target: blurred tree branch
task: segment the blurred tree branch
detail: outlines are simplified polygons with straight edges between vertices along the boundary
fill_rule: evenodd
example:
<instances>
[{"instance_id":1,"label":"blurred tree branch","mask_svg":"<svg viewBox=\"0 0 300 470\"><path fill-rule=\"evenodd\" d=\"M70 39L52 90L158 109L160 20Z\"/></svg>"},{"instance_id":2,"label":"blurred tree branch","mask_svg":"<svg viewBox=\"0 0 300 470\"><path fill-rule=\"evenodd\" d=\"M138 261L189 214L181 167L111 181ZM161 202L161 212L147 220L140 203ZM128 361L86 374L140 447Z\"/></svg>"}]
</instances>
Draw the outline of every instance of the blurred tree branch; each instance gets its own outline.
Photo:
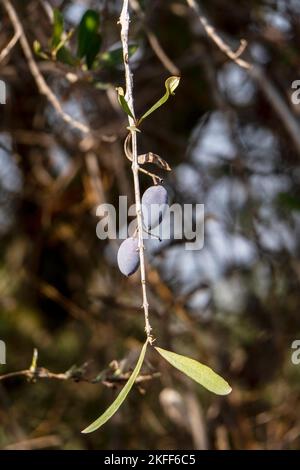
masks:
<instances>
[{"instance_id":1,"label":"blurred tree branch","mask_svg":"<svg viewBox=\"0 0 300 470\"><path fill-rule=\"evenodd\" d=\"M81 122L74 119L67 113L63 109L57 98L51 89L49 88L36 63L28 41L23 28L15 9L9 0L2 0L2 1L15 30L15 33L19 35L20 43L27 61L29 68L41 94L45 96L59 115L60 115L65 122L84 133L90 133L90 128Z\"/></svg>"},{"instance_id":2,"label":"blurred tree branch","mask_svg":"<svg viewBox=\"0 0 300 470\"><path fill-rule=\"evenodd\" d=\"M125 383L131 375L131 371L125 372L121 372L118 361L111 361L110 368L101 372L94 378L89 378L86 373L88 362L85 363L80 366L74 366L62 373L56 373L52 372L46 368L37 366L37 348L34 352L31 366L27 369L22 370L0 375L0 381L4 381L10 379L20 377L25 377L28 381L33 382L42 379L51 379L63 381L71 380L75 382L87 382L93 384L101 383L103 385L109 388L115 387L116 385ZM136 380L136 384L140 384L151 380L160 376L159 371L146 374L140 374Z\"/></svg>"},{"instance_id":3,"label":"blurred tree branch","mask_svg":"<svg viewBox=\"0 0 300 470\"><path fill-rule=\"evenodd\" d=\"M266 75L262 68L255 64L249 62L240 58L240 56L245 50L247 43L243 38L240 42L240 45L237 51L233 51L231 47L226 43L216 31L203 14L200 7L195 0L186 0L188 5L197 15L200 22L207 34L222 52L235 63L242 68L247 70L250 76L256 81L271 105L277 113L286 129L290 135L300 155L300 127L297 120L287 104L271 81Z\"/></svg>"}]
</instances>

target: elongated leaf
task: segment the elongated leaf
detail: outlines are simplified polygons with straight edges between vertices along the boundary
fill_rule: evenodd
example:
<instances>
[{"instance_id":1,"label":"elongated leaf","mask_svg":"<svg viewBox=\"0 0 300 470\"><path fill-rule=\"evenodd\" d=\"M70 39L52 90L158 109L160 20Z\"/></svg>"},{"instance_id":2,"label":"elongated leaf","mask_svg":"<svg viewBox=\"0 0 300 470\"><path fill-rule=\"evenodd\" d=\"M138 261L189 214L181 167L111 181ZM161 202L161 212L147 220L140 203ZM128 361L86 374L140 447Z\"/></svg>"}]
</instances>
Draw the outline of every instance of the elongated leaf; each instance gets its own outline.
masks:
<instances>
[{"instance_id":1,"label":"elongated leaf","mask_svg":"<svg viewBox=\"0 0 300 470\"><path fill-rule=\"evenodd\" d=\"M53 49L54 48L60 43L64 30L64 21L62 13L57 9L53 9L53 28L52 39L51 43Z\"/></svg>"},{"instance_id":2,"label":"elongated leaf","mask_svg":"<svg viewBox=\"0 0 300 470\"><path fill-rule=\"evenodd\" d=\"M200 363L193 359L175 353L170 351L165 350L157 347L155 348L164 359L168 361L171 365L179 370L210 391L218 395L225 395L229 394L232 390L230 386L222 377L215 373L212 369L207 366Z\"/></svg>"},{"instance_id":3,"label":"elongated leaf","mask_svg":"<svg viewBox=\"0 0 300 470\"><path fill-rule=\"evenodd\" d=\"M165 85L166 91L162 98L155 103L139 120L139 124L140 123L147 117L160 107L167 101L170 96L170 95L174 95L174 91L178 86L180 81L180 77L172 76L165 81Z\"/></svg>"},{"instance_id":4,"label":"elongated leaf","mask_svg":"<svg viewBox=\"0 0 300 470\"><path fill-rule=\"evenodd\" d=\"M92 68L93 63L99 51L101 46L102 38L100 34L99 35L100 19L99 14L93 10L87 10L84 14L80 22L78 32L78 39L77 54L79 58L86 57L86 63L89 69Z\"/></svg>"},{"instance_id":5,"label":"elongated leaf","mask_svg":"<svg viewBox=\"0 0 300 470\"><path fill-rule=\"evenodd\" d=\"M122 87L117 87L116 90L118 94L118 100L120 105L126 114L130 116L130 117L134 119L134 117L132 111L131 111L127 102L124 95L124 91Z\"/></svg>"},{"instance_id":6,"label":"elongated leaf","mask_svg":"<svg viewBox=\"0 0 300 470\"><path fill-rule=\"evenodd\" d=\"M90 433L96 430L108 421L116 412L122 404L126 398L134 383L140 371L145 355L148 342L147 340L143 346L137 363L134 370L126 384L110 407L96 420L89 426L82 431L82 433Z\"/></svg>"}]
</instances>

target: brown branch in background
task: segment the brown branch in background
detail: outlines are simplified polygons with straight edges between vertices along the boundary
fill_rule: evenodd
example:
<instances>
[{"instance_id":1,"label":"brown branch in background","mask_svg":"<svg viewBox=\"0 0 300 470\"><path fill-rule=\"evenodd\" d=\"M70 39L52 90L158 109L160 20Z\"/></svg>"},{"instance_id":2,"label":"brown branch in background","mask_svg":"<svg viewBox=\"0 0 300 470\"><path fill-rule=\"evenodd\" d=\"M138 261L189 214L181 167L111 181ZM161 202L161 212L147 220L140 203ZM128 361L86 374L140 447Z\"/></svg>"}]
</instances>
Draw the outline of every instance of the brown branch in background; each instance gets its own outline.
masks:
<instances>
[{"instance_id":1,"label":"brown branch in background","mask_svg":"<svg viewBox=\"0 0 300 470\"><path fill-rule=\"evenodd\" d=\"M71 380L75 382L85 382L93 384L100 383L106 387L111 388L119 384L125 383L131 375L131 371L125 372L120 372L118 361L113 361L109 367L111 368L100 373L94 378L87 377L86 370L88 363L84 363L81 367L73 366L65 372L61 373L54 373L43 367L37 367L37 360L38 354L37 349L34 349L33 357L31 366L27 369L22 370L0 375L0 382L15 378L23 377L32 382L42 379L52 379L62 381L66 381ZM135 382L137 385L151 380L160 376L159 371L146 374L139 374Z\"/></svg>"},{"instance_id":2,"label":"brown branch in background","mask_svg":"<svg viewBox=\"0 0 300 470\"><path fill-rule=\"evenodd\" d=\"M136 210L137 220L139 253L143 302L143 306L145 321L145 329L150 345L153 341L151 334L152 329L149 320L149 306L147 298L146 276L143 235L143 228L139 179L139 170L137 146L137 134L135 126L135 119L128 115L129 126L130 126L132 150L132 170L134 182L134 186ZM124 0L119 22L121 26L121 39L123 51L123 58L125 71L126 91L126 99L130 109L134 117L133 82L133 78L129 63L128 39L129 29L129 20L130 22L128 0Z\"/></svg>"},{"instance_id":3,"label":"brown branch in background","mask_svg":"<svg viewBox=\"0 0 300 470\"><path fill-rule=\"evenodd\" d=\"M35 450L48 448L53 447L59 448L62 444L62 440L59 436L52 434L54 435L47 435L29 439L25 439L8 445L4 447L4 450Z\"/></svg>"},{"instance_id":4,"label":"brown branch in background","mask_svg":"<svg viewBox=\"0 0 300 470\"><path fill-rule=\"evenodd\" d=\"M0 55L0 63L7 57L18 41L20 37L21 33L19 29L15 29L15 32L12 38L11 39L1 52Z\"/></svg>"},{"instance_id":5,"label":"brown branch in background","mask_svg":"<svg viewBox=\"0 0 300 470\"><path fill-rule=\"evenodd\" d=\"M244 51L247 45L247 43L243 38L238 49L235 53L229 45L224 42L224 41L203 15L199 6L195 0L186 0L189 7L194 10L197 15L199 20L207 34L223 53L235 63L242 68L247 70L249 74L256 82L273 108L277 113L281 120L286 130L291 137L300 155L300 127L298 121L287 104L271 81L266 75L262 68L255 64L239 58Z\"/></svg>"},{"instance_id":6,"label":"brown branch in background","mask_svg":"<svg viewBox=\"0 0 300 470\"><path fill-rule=\"evenodd\" d=\"M164 50L161 45L157 37L152 30L147 24L145 20L145 15L139 4L138 0L130 0L130 4L132 8L136 13L141 22L142 23L149 41L150 46L162 64L171 74L177 76L181 74L178 68L169 57Z\"/></svg>"},{"instance_id":7,"label":"brown branch in background","mask_svg":"<svg viewBox=\"0 0 300 470\"><path fill-rule=\"evenodd\" d=\"M231 49L229 45L225 43L218 33L217 33L215 29L202 14L199 6L195 0L186 0L188 5L195 11L198 16L199 20L207 34L218 47L224 53L239 66L246 69L249 69L253 66L250 63L240 58L240 56L244 51L247 45L247 41L243 39L241 40L240 45L237 51L235 52Z\"/></svg>"},{"instance_id":8,"label":"brown branch in background","mask_svg":"<svg viewBox=\"0 0 300 470\"><path fill-rule=\"evenodd\" d=\"M15 9L9 0L1 0L13 25L16 34L19 33L19 39L31 73L35 81L40 93L46 97L56 111L66 123L86 134L91 132L89 127L81 122L72 118L69 114L64 111L58 99L47 84L36 63L31 49L23 28Z\"/></svg>"}]
</instances>

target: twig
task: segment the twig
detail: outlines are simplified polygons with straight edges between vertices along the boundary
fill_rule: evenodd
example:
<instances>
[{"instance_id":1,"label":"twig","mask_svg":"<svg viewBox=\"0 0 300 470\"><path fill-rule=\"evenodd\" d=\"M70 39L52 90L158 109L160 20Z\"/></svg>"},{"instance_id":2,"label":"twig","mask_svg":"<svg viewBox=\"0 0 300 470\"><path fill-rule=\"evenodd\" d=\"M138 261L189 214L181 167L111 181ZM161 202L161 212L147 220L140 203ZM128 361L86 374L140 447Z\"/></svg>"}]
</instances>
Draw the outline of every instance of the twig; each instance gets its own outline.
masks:
<instances>
[{"instance_id":1,"label":"twig","mask_svg":"<svg viewBox=\"0 0 300 470\"><path fill-rule=\"evenodd\" d=\"M186 0L188 6L194 10L207 34L223 53L235 63L242 68L247 70L249 74L256 82L268 100L270 104L277 113L287 131L290 135L299 153L300 153L300 129L298 121L293 114L289 107L272 82L270 81L261 67L240 58L240 56L245 50L247 43L243 38L238 49L235 53L229 45L224 42L213 26L210 25L208 21L202 13L199 6L195 0Z\"/></svg>"},{"instance_id":2,"label":"twig","mask_svg":"<svg viewBox=\"0 0 300 470\"><path fill-rule=\"evenodd\" d=\"M6 374L0 375L0 382L15 378L24 377L29 381L34 382L39 379L52 379L62 381L72 380L75 382L87 382L93 384L101 383L103 385L110 388L118 384L122 384L127 381L131 374L131 371L123 372L119 371L118 363L114 360L109 369L105 370L97 375L95 378L90 378L86 376L86 369L88 362L79 367L73 366L65 372L61 373L54 373L43 367L38 367L37 364L38 353L35 347L31 364L28 369L12 372ZM138 384L149 381L160 376L160 372L153 372L139 375L134 383Z\"/></svg>"},{"instance_id":3,"label":"twig","mask_svg":"<svg viewBox=\"0 0 300 470\"><path fill-rule=\"evenodd\" d=\"M4 447L4 450L30 450L43 449L47 448L52 447L60 448L62 444L61 437L54 435L47 435L29 439L25 439L8 445Z\"/></svg>"},{"instance_id":4,"label":"twig","mask_svg":"<svg viewBox=\"0 0 300 470\"><path fill-rule=\"evenodd\" d=\"M24 377L31 381L35 381L39 379L52 379L62 381L72 380L76 382L87 382L93 384L100 383L107 387L111 387L119 383L121 384L127 381L132 372L128 372L117 375L110 375L100 379L94 378L89 378L83 375L82 371L82 367L71 369L63 373L54 373L43 367L38 367L34 370L28 369L11 372L6 374L0 375L0 381L4 381L13 378ZM157 372L149 374L141 374L137 377L136 382L138 384L151 380L160 376L160 373Z\"/></svg>"},{"instance_id":5,"label":"twig","mask_svg":"<svg viewBox=\"0 0 300 470\"><path fill-rule=\"evenodd\" d=\"M132 8L136 13L143 24L145 31L152 49L162 64L171 74L177 76L181 74L177 66L171 60L163 49L157 37L152 30L145 21L145 15L139 4L138 0L130 0L130 4Z\"/></svg>"},{"instance_id":6,"label":"twig","mask_svg":"<svg viewBox=\"0 0 300 470\"><path fill-rule=\"evenodd\" d=\"M137 133L135 129L135 121L132 117L128 116L129 123L132 140L132 170L134 182L134 186L136 210L137 217L138 235L139 254L140 262L141 278L143 302L142 308L143 307L145 319L145 329L148 340L152 345L153 339L150 333L152 329L149 320L149 306L147 298L146 276L145 267L144 245L143 240L143 228L141 206L141 201L139 179L139 170L137 146ZM123 51L123 58L125 71L126 91L126 99L131 110L134 116L133 83L133 79L129 63L128 39L129 29L129 20L130 22L128 0L123 0L123 5L119 21L121 28L121 39Z\"/></svg>"},{"instance_id":7,"label":"twig","mask_svg":"<svg viewBox=\"0 0 300 470\"><path fill-rule=\"evenodd\" d=\"M207 34L219 48L223 52L232 60L241 67L249 70L252 66L250 63L240 58L240 56L244 51L247 45L247 43L243 38L237 51L235 52L231 49L229 45L227 45L216 31L214 27L210 25L206 18L202 15L199 7L195 0L186 0L188 5L196 12L201 23Z\"/></svg>"},{"instance_id":8,"label":"twig","mask_svg":"<svg viewBox=\"0 0 300 470\"><path fill-rule=\"evenodd\" d=\"M91 132L89 127L79 121L74 119L67 113L63 109L58 99L50 88L49 88L36 63L28 41L23 28L15 9L9 0L1 0L13 25L16 35L18 32L21 46L28 63L28 66L40 92L40 93L46 97L53 107L66 123L86 134Z\"/></svg>"},{"instance_id":9,"label":"twig","mask_svg":"<svg viewBox=\"0 0 300 470\"><path fill-rule=\"evenodd\" d=\"M8 56L10 52L19 40L21 33L19 29L16 29L14 35L2 51L1 50L0 57L0 63Z\"/></svg>"}]
</instances>

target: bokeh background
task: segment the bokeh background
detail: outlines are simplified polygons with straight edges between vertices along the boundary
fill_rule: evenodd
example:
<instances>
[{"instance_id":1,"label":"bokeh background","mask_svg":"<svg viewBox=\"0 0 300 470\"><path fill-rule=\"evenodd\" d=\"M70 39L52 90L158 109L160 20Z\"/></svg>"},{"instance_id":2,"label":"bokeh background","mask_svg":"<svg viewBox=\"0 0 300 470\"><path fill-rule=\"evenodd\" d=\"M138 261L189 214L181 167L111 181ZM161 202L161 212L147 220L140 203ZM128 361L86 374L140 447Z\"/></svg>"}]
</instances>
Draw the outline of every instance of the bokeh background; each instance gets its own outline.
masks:
<instances>
[{"instance_id":1,"label":"bokeh background","mask_svg":"<svg viewBox=\"0 0 300 470\"><path fill-rule=\"evenodd\" d=\"M130 165L122 153L127 121L116 100L115 86L124 86L123 67L118 63L99 64L90 71L34 56L40 70L65 111L97 132L92 140L66 124L38 90L19 43L0 64L0 78L7 84L7 103L1 106L0 141L0 292L0 339L7 343L7 365L0 365L0 375L29 368L34 348L38 349L38 365L58 374L69 370L69 380L37 379L34 383L21 376L0 381L0 447L19 449L293 449L300 448L299 392L300 366L291 362L293 340L300 339L299 189L300 169L300 105L292 104L292 82L300 77L300 8L298 0L201 0L202 11L227 43L236 51L241 37L249 42L243 57L263 71L256 78L227 58L206 35L196 15L183 0L146 1L132 2L131 43L138 46L132 58L136 112L140 116L162 94L166 77L180 73L182 80L175 97L145 122L139 140L140 153L153 150L167 160L174 170L163 177L172 203L205 203L205 242L202 251L187 252L181 240L147 243L147 265L151 319L158 344L210 365L229 381L234 391L227 397L214 396L167 365L149 348L142 373L149 378L135 387L118 413L100 430L88 436L79 433L114 400L122 382L115 378L132 370L144 338L139 273L126 280L116 266L117 241L100 241L96 236L96 207L103 202L117 204L119 195L127 195L133 202L133 186ZM36 39L46 51L53 31L48 13L57 6L64 15L66 31L76 27L88 7L100 12L102 41L101 53L120 46L118 19L122 1L69 1L17 0L13 2L31 46ZM1 4L0 51L14 34L12 24ZM143 190L152 182L144 175L140 176ZM161 47L169 60L160 61ZM68 47L75 48L76 31Z\"/></svg>"}]
</instances>

